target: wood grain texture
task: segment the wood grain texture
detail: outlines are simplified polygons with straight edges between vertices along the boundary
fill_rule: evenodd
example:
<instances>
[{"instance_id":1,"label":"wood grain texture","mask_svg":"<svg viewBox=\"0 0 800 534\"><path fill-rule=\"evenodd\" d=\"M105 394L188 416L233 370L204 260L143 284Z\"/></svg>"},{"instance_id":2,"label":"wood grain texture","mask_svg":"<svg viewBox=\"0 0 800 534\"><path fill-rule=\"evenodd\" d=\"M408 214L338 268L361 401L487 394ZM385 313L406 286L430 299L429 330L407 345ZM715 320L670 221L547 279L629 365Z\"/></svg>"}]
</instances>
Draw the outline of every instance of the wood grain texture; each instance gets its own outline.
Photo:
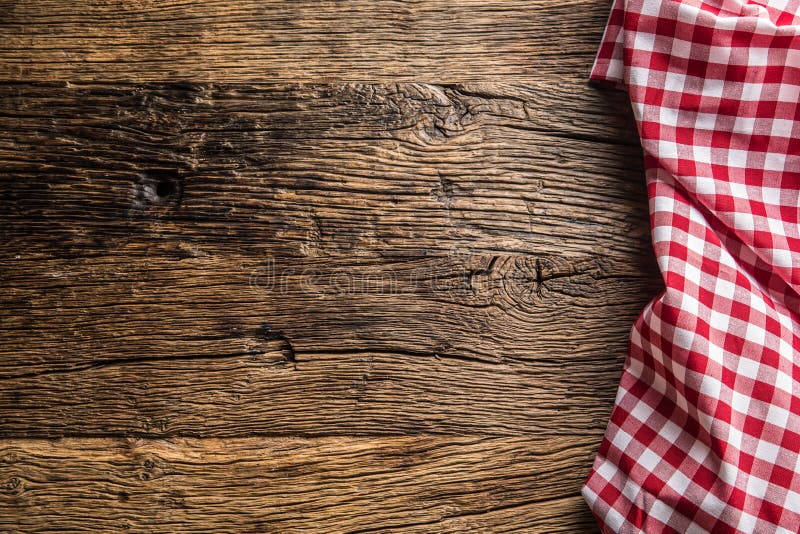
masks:
<instances>
[{"instance_id":1,"label":"wood grain texture","mask_svg":"<svg viewBox=\"0 0 800 534\"><path fill-rule=\"evenodd\" d=\"M322 87L250 86L94 86L46 87L9 85L1 88L0 128L8 132L0 148L0 161L6 170L4 238L30 253L50 247L111 250L133 240L161 241L202 253L230 249L258 254L322 255L331 253L440 254L454 250L553 253L638 253L650 246L638 143L630 141L629 114L583 86L573 86L558 99L550 97L548 87L497 87L484 96L480 86L387 85ZM157 195L162 182L167 195Z\"/></svg>"},{"instance_id":2,"label":"wood grain texture","mask_svg":"<svg viewBox=\"0 0 800 534\"><path fill-rule=\"evenodd\" d=\"M104 0L89 2L63 2L56 0L30 2L0 1L0 79L32 80L83 80L148 81L176 80L245 82L264 80L287 81L490 81L587 74L608 13L608 3L591 0L458 0L383 1L378 5L368 0L324 1L236 0L227 2L205 1Z\"/></svg>"},{"instance_id":3,"label":"wood grain texture","mask_svg":"<svg viewBox=\"0 0 800 534\"><path fill-rule=\"evenodd\" d=\"M294 359L312 359L304 353L376 350L411 354L420 358L451 357L488 363L556 361L595 373L595 363L624 353L626 334L635 315L658 288L651 275L639 271L643 266L594 257L576 258L513 256L455 256L393 260L362 258L274 259L267 263L251 258L216 256L179 260L155 256L127 257L119 250L113 258L85 258L80 261L18 260L3 280L3 362L0 375L9 377L75 369L122 360L177 357L204 357L261 354L265 340L280 339Z\"/></svg>"},{"instance_id":4,"label":"wood grain texture","mask_svg":"<svg viewBox=\"0 0 800 534\"><path fill-rule=\"evenodd\" d=\"M608 418L632 320L661 287L650 248L640 149L625 95L585 83L609 8L604 2L501 1L187 2L17 2L0 0L0 529L11 532L591 532L596 527L579 493Z\"/></svg>"},{"instance_id":5,"label":"wood grain texture","mask_svg":"<svg viewBox=\"0 0 800 534\"><path fill-rule=\"evenodd\" d=\"M524 433L546 436L572 435L600 440L610 410L618 371L609 369L609 359L564 357L534 364L513 362L491 364L427 354L361 352L297 354L295 361L289 360L281 342L264 345L261 354L187 359L175 358L97 365L78 372L37 375L5 380L0 405L3 436L122 435L154 436L303 435L411 435L423 432L454 434L469 432L490 435L517 435Z\"/></svg>"},{"instance_id":6,"label":"wood grain texture","mask_svg":"<svg viewBox=\"0 0 800 534\"><path fill-rule=\"evenodd\" d=\"M3 466L0 508L12 513L0 514L0 529L12 532L160 531L165 532L296 532L309 530L331 532L463 532L467 531L592 532L592 521L573 491L586 475L587 449L593 442L565 437L543 439L536 437L419 436L384 438L264 438L151 440L90 438L57 440L0 440L0 460Z\"/></svg>"},{"instance_id":7,"label":"wood grain texture","mask_svg":"<svg viewBox=\"0 0 800 534\"><path fill-rule=\"evenodd\" d=\"M238 354L251 350L224 332L229 328L250 338L265 322L289 338L298 350L395 349L408 341L415 350L433 352L453 347L484 357L500 354L518 358L567 339L564 352L574 352L582 339L589 345L611 327L617 339L649 293L643 289L653 280L642 185L637 177L639 148L622 143L625 116L597 123L596 114L611 112L597 97L576 99L572 131L561 137L564 116L523 111L547 108L547 91L509 87L507 95L468 88L392 84L330 88L271 86L156 86L7 86L0 124L10 133L0 148L0 160L8 171L3 180L3 253L15 263L4 275L8 327L69 332L70 345L46 335L25 337L25 351L9 343L4 372L19 374L18 364L33 372L38 363L74 363L151 355ZM561 336L558 324L583 325L576 336ZM584 308L602 305L626 310L589 315ZM153 334L153 317L168 317ZM552 288L555 298L542 298Z\"/></svg>"}]
</instances>

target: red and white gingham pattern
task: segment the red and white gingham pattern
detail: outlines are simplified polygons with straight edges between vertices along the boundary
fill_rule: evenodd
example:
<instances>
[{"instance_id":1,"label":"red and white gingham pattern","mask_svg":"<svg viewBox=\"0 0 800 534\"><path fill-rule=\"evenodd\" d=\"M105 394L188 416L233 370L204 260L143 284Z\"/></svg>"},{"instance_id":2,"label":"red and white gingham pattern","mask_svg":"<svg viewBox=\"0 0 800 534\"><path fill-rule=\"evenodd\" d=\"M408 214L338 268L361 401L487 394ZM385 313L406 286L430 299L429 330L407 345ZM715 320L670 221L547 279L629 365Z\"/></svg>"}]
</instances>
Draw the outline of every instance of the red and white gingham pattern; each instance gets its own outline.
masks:
<instances>
[{"instance_id":1,"label":"red and white gingham pattern","mask_svg":"<svg viewBox=\"0 0 800 534\"><path fill-rule=\"evenodd\" d=\"M628 356L608 428L583 493L604 532L693 532L800 533L800 0L615 0L590 77L628 91L644 150L653 246L667 288L639 315L631 331Z\"/></svg>"}]
</instances>

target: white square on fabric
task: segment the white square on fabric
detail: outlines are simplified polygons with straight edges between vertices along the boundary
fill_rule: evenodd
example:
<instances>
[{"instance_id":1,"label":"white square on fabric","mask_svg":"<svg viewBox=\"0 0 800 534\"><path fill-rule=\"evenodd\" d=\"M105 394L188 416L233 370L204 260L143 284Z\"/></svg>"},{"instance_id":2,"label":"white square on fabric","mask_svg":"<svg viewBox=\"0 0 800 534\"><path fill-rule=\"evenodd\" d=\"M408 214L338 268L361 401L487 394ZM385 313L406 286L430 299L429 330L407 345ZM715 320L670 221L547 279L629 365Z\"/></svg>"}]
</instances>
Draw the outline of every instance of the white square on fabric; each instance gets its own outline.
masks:
<instances>
[{"instance_id":1,"label":"white square on fabric","mask_svg":"<svg viewBox=\"0 0 800 534\"><path fill-rule=\"evenodd\" d=\"M713 398L718 398L722 390L722 383L718 380L711 376L707 375L702 378L700 389L701 392L706 395Z\"/></svg>"},{"instance_id":2,"label":"white square on fabric","mask_svg":"<svg viewBox=\"0 0 800 534\"><path fill-rule=\"evenodd\" d=\"M759 440L755 453L756 457L769 463L774 464L776 461L781 451L781 448L775 444L765 440Z\"/></svg>"},{"instance_id":3,"label":"white square on fabric","mask_svg":"<svg viewBox=\"0 0 800 534\"><path fill-rule=\"evenodd\" d=\"M790 490L787 493L784 503L783 507L792 512L800 514L800 493Z\"/></svg>"},{"instance_id":4,"label":"white square on fabric","mask_svg":"<svg viewBox=\"0 0 800 534\"><path fill-rule=\"evenodd\" d=\"M699 255L703 255L705 250L706 241L692 234L688 234L686 242L686 245L689 250ZM692 272L698 276L698 278L694 279L693 282L699 283L700 279L702 276L702 271L697 270Z\"/></svg>"},{"instance_id":5,"label":"white square on fabric","mask_svg":"<svg viewBox=\"0 0 800 534\"><path fill-rule=\"evenodd\" d=\"M702 271L694 265L690 263L686 262L684 265L684 273L687 280L693 283L698 284L702 276ZM691 300L686 302L693 305L696 301L695 299L693 303ZM698 314L696 308L694 311L694 315ZM685 295L691 299L694 299L689 295ZM687 239L687 248L689 244L690 244Z\"/></svg>"},{"instance_id":6,"label":"white square on fabric","mask_svg":"<svg viewBox=\"0 0 800 534\"><path fill-rule=\"evenodd\" d=\"M736 229L746 231L751 231L755 230L754 218L751 213L747 212L735 212L733 215L733 225Z\"/></svg>"},{"instance_id":7,"label":"white square on fabric","mask_svg":"<svg viewBox=\"0 0 800 534\"><path fill-rule=\"evenodd\" d=\"M764 480L756 476L752 475L748 477L746 489L747 493L755 497L762 498L766 494L768 487L768 483ZM743 531L745 532L752 532L752 529L748 530Z\"/></svg>"},{"instance_id":8,"label":"white square on fabric","mask_svg":"<svg viewBox=\"0 0 800 534\"><path fill-rule=\"evenodd\" d=\"M722 365L724 361L724 356L725 352L723 347L709 341L708 348L708 355L711 360L718 364ZM714 317L712 315L711 327L723 331L727 331L728 320L726 315L720 318L715 321ZM724 325L723 329L718 325Z\"/></svg>"},{"instance_id":9,"label":"white square on fabric","mask_svg":"<svg viewBox=\"0 0 800 534\"><path fill-rule=\"evenodd\" d=\"M694 160L699 163L712 164L712 151L711 147L695 145L693 149ZM705 178L713 183L715 181L711 178Z\"/></svg>"},{"instance_id":10,"label":"white square on fabric","mask_svg":"<svg viewBox=\"0 0 800 534\"><path fill-rule=\"evenodd\" d=\"M794 124L794 121L790 120L776 118L771 121L771 132L770 132L773 137L791 137Z\"/></svg>"},{"instance_id":11,"label":"white square on fabric","mask_svg":"<svg viewBox=\"0 0 800 534\"><path fill-rule=\"evenodd\" d=\"M748 192L746 184L735 182L729 182L729 186L731 191L731 194L735 197L740 199L744 199L748 198Z\"/></svg>"},{"instance_id":12,"label":"white square on fabric","mask_svg":"<svg viewBox=\"0 0 800 534\"><path fill-rule=\"evenodd\" d=\"M772 264L776 266L776 267L791 268L793 267L793 255L790 251L782 249L771 249L771 258Z\"/></svg>"},{"instance_id":13,"label":"white square on fabric","mask_svg":"<svg viewBox=\"0 0 800 534\"><path fill-rule=\"evenodd\" d=\"M666 73L664 86L666 90L677 92L683 92L685 89L687 76L684 74L670 71ZM662 109L671 109L666 106L662 106Z\"/></svg>"},{"instance_id":14,"label":"white square on fabric","mask_svg":"<svg viewBox=\"0 0 800 534\"><path fill-rule=\"evenodd\" d=\"M667 242L672 239L672 227L665 225L661 225L653 228L651 232L652 238L653 243Z\"/></svg>"},{"instance_id":15,"label":"white square on fabric","mask_svg":"<svg viewBox=\"0 0 800 534\"><path fill-rule=\"evenodd\" d=\"M758 375L759 370L760 366L759 362L758 362L746 357L740 357L737 364L736 372L741 375L751 379L755 379Z\"/></svg>"},{"instance_id":16,"label":"white square on fabric","mask_svg":"<svg viewBox=\"0 0 800 534\"><path fill-rule=\"evenodd\" d=\"M764 48L748 47L748 56L747 63L748 67L764 66L768 66L768 62L769 48Z\"/></svg>"},{"instance_id":17,"label":"white square on fabric","mask_svg":"<svg viewBox=\"0 0 800 534\"><path fill-rule=\"evenodd\" d=\"M661 461L661 457L657 455L650 449L646 448L638 457L637 462L644 468L649 471L654 471Z\"/></svg>"},{"instance_id":18,"label":"white square on fabric","mask_svg":"<svg viewBox=\"0 0 800 534\"><path fill-rule=\"evenodd\" d=\"M631 66L628 70L629 79L630 83L635 85L646 86L648 82L650 75L650 70L645 68Z\"/></svg>"},{"instance_id":19,"label":"white square on fabric","mask_svg":"<svg viewBox=\"0 0 800 534\"><path fill-rule=\"evenodd\" d=\"M737 429L733 426L728 426L727 442L737 449L741 450L743 443L744 436L742 432Z\"/></svg>"},{"instance_id":20,"label":"white square on fabric","mask_svg":"<svg viewBox=\"0 0 800 534\"><path fill-rule=\"evenodd\" d=\"M674 471L671 477L667 482L667 486L680 495L684 494L689 487L691 482L684 474L679 471Z\"/></svg>"},{"instance_id":21,"label":"white square on fabric","mask_svg":"<svg viewBox=\"0 0 800 534\"><path fill-rule=\"evenodd\" d=\"M779 369L776 373L774 385L777 389L781 390L791 395L793 392L794 381L792 377L786 373L780 370Z\"/></svg>"},{"instance_id":22,"label":"white square on fabric","mask_svg":"<svg viewBox=\"0 0 800 534\"><path fill-rule=\"evenodd\" d=\"M664 524L668 525L676 512L673 508L669 506L659 499L653 502L649 511L649 515Z\"/></svg>"},{"instance_id":23,"label":"white square on fabric","mask_svg":"<svg viewBox=\"0 0 800 534\"><path fill-rule=\"evenodd\" d=\"M722 96L724 88L724 84L723 81L714 79L706 79L703 84L702 95L708 97L718 98Z\"/></svg>"},{"instance_id":24,"label":"white square on fabric","mask_svg":"<svg viewBox=\"0 0 800 534\"><path fill-rule=\"evenodd\" d=\"M733 299L734 295L735 295L736 285L729 281L721 278L717 278L714 290L716 294L729 299Z\"/></svg>"},{"instance_id":25,"label":"white square on fabric","mask_svg":"<svg viewBox=\"0 0 800 534\"><path fill-rule=\"evenodd\" d=\"M677 346L687 350L691 350L695 335L695 334L689 331L679 327L675 327L672 342Z\"/></svg>"},{"instance_id":26,"label":"white square on fabric","mask_svg":"<svg viewBox=\"0 0 800 534\"><path fill-rule=\"evenodd\" d=\"M749 341L758 345L763 345L766 339L766 331L758 325L752 323L748 323L745 334L745 338Z\"/></svg>"},{"instance_id":27,"label":"white square on fabric","mask_svg":"<svg viewBox=\"0 0 800 534\"><path fill-rule=\"evenodd\" d=\"M711 515L715 517L720 517L723 515L722 513L726 507L726 503L719 499L714 494L709 492L705 497L702 502L701 507L705 510Z\"/></svg>"},{"instance_id":28,"label":"white square on fabric","mask_svg":"<svg viewBox=\"0 0 800 534\"><path fill-rule=\"evenodd\" d=\"M696 113L694 119L694 125L696 129L712 130L712 131L716 128L717 124L718 115L711 113Z\"/></svg>"},{"instance_id":29,"label":"white square on fabric","mask_svg":"<svg viewBox=\"0 0 800 534\"><path fill-rule=\"evenodd\" d=\"M709 46L709 55L708 59L710 63L715 63L720 65L724 65L728 64L731 56L731 49L726 46Z\"/></svg>"},{"instance_id":30,"label":"white square on fabric","mask_svg":"<svg viewBox=\"0 0 800 534\"><path fill-rule=\"evenodd\" d=\"M703 465L705 461L708 457L710 453L710 449L703 443L699 441L694 441L689 449L688 454L692 459L700 465Z\"/></svg>"},{"instance_id":31,"label":"white square on fabric","mask_svg":"<svg viewBox=\"0 0 800 534\"><path fill-rule=\"evenodd\" d=\"M767 412L766 421L780 428L786 428L788 424L790 416L790 412L787 410L775 404L770 404Z\"/></svg>"},{"instance_id":32,"label":"white square on fabric","mask_svg":"<svg viewBox=\"0 0 800 534\"><path fill-rule=\"evenodd\" d=\"M740 518L738 523L737 530L743 532L755 532L755 526L757 523L757 518L754 516L745 512L741 512Z\"/></svg>"},{"instance_id":33,"label":"white square on fabric","mask_svg":"<svg viewBox=\"0 0 800 534\"><path fill-rule=\"evenodd\" d=\"M694 24L697 20L699 16L700 12L699 8L693 5L685 3L679 3L677 7L677 12L676 17L678 21L684 22L688 24Z\"/></svg>"},{"instance_id":34,"label":"white square on fabric","mask_svg":"<svg viewBox=\"0 0 800 534\"><path fill-rule=\"evenodd\" d=\"M678 110L669 107L663 106L659 110L659 118L660 124L674 127L678 125ZM669 81L670 77L668 74L667 79L667 88L669 88Z\"/></svg>"},{"instance_id":35,"label":"white square on fabric","mask_svg":"<svg viewBox=\"0 0 800 534\"><path fill-rule=\"evenodd\" d=\"M658 149L660 154L662 158L667 159L676 159L678 156L678 152L677 145L674 141L668 140L663 140L658 142Z\"/></svg>"},{"instance_id":36,"label":"white square on fabric","mask_svg":"<svg viewBox=\"0 0 800 534\"><path fill-rule=\"evenodd\" d=\"M643 2L641 6L641 13L645 15L652 16L657 16L660 14L660 10L661 2Z\"/></svg>"},{"instance_id":37,"label":"white square on fabric","mask_svg":"<svg viewBox=\"0 0 800 534\"><path fill-rule=\"evenodd\" d=\"M754 102L759 101L764 93L764 84L760 83L752 83L746 82L741 84L741 91L740 100L747 102Z\"/></svg>"},{"instance_id":38,"label":"white square on fabric","mask_svg":"<svg viewBox=\"0 0 800 534\"><path fill-rule=\"evenodd\" d=\"M754 132L755 118L749 117L738 116L735 118L733 130L735 133L739 133L748 135L752 135Z\"/></svg>"},{"instance_id":39,"label":"white square on fabric","mask_svg":"<svg viewBox=\"0 0 800 534\"><path fill-rule=\"evenodd\" d=\"M742 394L734 390L732 394L731 403L731 407L738 412L742 414L747 414L750 406L751 401L750 397Z\"/></svg>"},{"instance_id":40,"label":"white square on fabric","mask_svg":"<svg viewBox=\"0 0 800 534\"><path fill-rule=\"evenodd\" d=\"M742 168L746 168L747 164L748 152L743 150L734 149L730 149L728 152L728 158L727 163L732 166Z\"/></svg>"},{"instance_id":41,"label":"white square on fabric","mask_svg":"<svg viewBox=\"0 0 800 534\"><path fill-rule=\"evenodd\" d=\"M637 49L642 50L653 51L654 49L655 36L651 33L643 32L636 32L634 39L634 45Z\"/></svg>"},{"instance_id":42,"label":"white square on fabric","mask_svg":"<svg viewBox=\"0 0 800 534\"><path fill-rule=\"evenodd\" d=\"M782 171L786 169L786 163L787 157L785 154L772 152L768 152L765 156L764 169L772 171Z\"/></svg>"},{"instance_id":43,"label":"white square on fabric","mask_svg":"<svg viewBox=\"0 0 800 534\"><path fill-rule=\"evenodd\" d=\"M597 469L597 473L608 481L610 482L613 478L617 471L613 465L606 461L601 464Z\"/></svg>"},{"instance_id":44,"label":"white square on fabric","mask_svg":"<svg viewBox=\"0 0 800 534\"><path fill-rule=\"evenodd\" d=\"M761 187L761 193L762 201L767 204L771 205L776 206L781 204L781 189L774 187Z\"/></svg>"}]
</instances>

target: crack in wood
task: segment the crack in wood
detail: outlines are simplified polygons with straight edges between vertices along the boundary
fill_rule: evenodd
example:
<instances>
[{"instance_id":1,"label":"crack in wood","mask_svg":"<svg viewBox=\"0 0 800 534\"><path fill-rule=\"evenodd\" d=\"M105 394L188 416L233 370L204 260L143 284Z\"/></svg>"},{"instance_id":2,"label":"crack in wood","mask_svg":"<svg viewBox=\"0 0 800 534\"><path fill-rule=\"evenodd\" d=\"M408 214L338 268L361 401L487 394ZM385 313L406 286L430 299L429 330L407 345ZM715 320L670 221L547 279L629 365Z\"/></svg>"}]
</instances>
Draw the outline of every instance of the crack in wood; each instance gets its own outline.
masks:
<instances>
[{"instance_id":1,"label":"crack in wood","mask_svg":"<svg viewBox=\"0 0 800 534\"><path fill-rule=\"evenodd\" d=\"M298 362L294 346L287 336L281 332L273 330L269 323L263 323L258 334L262 339L273 341L280 341L282 344L282 353L286 361L292 365L296 371Z\"/></svg>"},{"instance_id":2,"label":"crack in wood","mask_svg":"<svg viewBox=\"0 0 800 534\"><path fill-rule=\"evenodd\" d=\"M109 367L134 365L145 363L153 363L161 361L173 361L177 362L184 361L213 360L242 357L255 357L269 353L265 350L253 349L246 352L223 353L212 355L207 354L197 355L182 355L142 357L118 358L102 360L97 360L84 364L66 368L45 369L28 373L8 374L0 376L0 382L54 375L62 375Z\"/></svg>"}]
</instances>

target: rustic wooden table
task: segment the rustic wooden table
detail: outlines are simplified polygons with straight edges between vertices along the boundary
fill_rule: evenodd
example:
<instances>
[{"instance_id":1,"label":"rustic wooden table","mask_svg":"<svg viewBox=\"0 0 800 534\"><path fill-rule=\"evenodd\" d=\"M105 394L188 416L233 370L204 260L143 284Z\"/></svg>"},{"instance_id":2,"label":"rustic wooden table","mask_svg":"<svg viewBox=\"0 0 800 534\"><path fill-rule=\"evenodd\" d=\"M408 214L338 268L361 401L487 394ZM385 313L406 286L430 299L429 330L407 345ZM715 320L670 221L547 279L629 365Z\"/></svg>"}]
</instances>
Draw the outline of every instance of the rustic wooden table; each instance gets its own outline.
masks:
<instances>
[{"instance_id":1,"label":"rustic wooden table","mask_svg":"<svg viewBox=\"0 0 800 534\"><path fill-rule=\"evenodd\" d=\"M607 0L227 1L0 1L1 332L0 345L0 531L289 532L590 531L594 523L579 494L610 412L632 320L661 287L650 249L640 149L625 94L586 84L609 7Z\"/></svg>"}]
</instances>

